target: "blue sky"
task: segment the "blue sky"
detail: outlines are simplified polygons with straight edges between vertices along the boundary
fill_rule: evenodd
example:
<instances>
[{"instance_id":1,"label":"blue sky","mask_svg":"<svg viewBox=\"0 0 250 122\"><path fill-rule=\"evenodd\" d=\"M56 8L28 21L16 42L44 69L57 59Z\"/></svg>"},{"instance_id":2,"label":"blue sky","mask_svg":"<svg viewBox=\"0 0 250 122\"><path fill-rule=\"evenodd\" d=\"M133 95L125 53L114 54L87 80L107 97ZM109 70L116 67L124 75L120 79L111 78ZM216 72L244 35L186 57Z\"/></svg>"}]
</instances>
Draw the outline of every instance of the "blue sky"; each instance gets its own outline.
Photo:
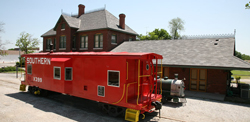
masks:
<instances>
[{"instance_id":1,"label":"blue sky","mask_svg":"<svg viewBox=\"0 0 250 122\"><path fill-rule=\"evenodd\" d=\"M181 35L196 35L219 34L229 34L234 33L234 29L236 29L236 50L242 53L250 55L250 23L250 10L245 9L245 4L250 0L170 0L128 0L124 1L110 0L107 1L103 0L41 0L0 0L0 22L5 22L4 28L5 32L0 34L2 41L8 40L12 43L5 46L6 49L15 47L15 43L18 38L20 33L24 31L30 33L35 37L40 39L40 49L42 49L42 39L40 36L50 29L54 27L61 14L61 11L70 14L78 14L78 5L81 4L85 5L85 11L89 11L102 8L106 5L106 9L111 13L117 17L122 13L126 14L125 23L139 34L145 34L148 32L152 31L156 28L161 28L166 29L169 33L168 23L171 19L179 17L185 21L185 31L181 31Z\"/></svg>"}]
</instances>

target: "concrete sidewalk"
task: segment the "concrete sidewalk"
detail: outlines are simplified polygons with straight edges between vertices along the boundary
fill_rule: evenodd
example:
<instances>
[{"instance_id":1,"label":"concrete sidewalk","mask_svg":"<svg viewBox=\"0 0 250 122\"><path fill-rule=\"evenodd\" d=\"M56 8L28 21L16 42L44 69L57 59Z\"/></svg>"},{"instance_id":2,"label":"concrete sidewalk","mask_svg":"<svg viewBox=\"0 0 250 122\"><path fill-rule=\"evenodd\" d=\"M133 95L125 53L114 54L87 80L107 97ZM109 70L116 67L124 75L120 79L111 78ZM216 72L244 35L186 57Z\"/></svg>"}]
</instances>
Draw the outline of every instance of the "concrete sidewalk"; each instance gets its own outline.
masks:
<instances>
[{"instance_id":1,"label":"concrete sidewalk","mask_svg":"<svg viewBox=\"0 0 250 122\"><path fill-rule=\"evenodd\" d=\"M192 97L204 99L216 100L220 101L224 101L225 95L213 93L209 93L203 92L193 91L185 90L185 95L188 99L188 97Z\"/></svg>"}]
</instances>

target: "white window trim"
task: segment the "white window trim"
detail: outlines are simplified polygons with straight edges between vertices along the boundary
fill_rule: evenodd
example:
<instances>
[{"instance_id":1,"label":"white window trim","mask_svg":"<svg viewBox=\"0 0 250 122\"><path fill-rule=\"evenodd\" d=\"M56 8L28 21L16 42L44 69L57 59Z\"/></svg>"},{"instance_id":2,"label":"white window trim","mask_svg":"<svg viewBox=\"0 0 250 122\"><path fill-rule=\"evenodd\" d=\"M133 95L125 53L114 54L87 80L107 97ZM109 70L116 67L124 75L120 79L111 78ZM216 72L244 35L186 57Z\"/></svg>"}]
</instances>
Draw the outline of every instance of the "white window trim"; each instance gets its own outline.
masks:
<instances>
[{"instance_id":1,"label":"white window trim","mask_svg":"<svg viewBox=\"0 0 250 122\"><path fill-rule=\"evenodd\" d=\"M46 49L46 51L50 51L50 49Z\"/></svg>"},{"instance_id":2,"label":"white window trim","mask_svg":"<svg viewBox=\"0 0 250 122\"><path fill-rule=\"evenodd\" d=\"M65 81L72 81L73 79L73 68L71 67L65 67ZM71 79L70 80L66 80L66 69L71 69Z\"/></svg>"},{"instance_id":3,"label":"white window trim","mask_svg":"<svg viewBox=\"0 0 250 122\"><path fill-rule=\"evenodd\" d=\"M32 74L32 66L33 65L29 64L27 66L27 74ZM31 66L31 73L28 73L28 66Z\"/></svg>"},{"instance_id":4,"label":"white window trim","mask_svg":"<svg viewBox=\"0 0 250 122\"><path fill-rule=\"evenodd\" d=\"M98 85L97 88L97 96L104 97L105 97L105 86ZM99 86L104 87L104 96L100 96L98 93L98 88Z\"/></svg>"},{"instance_id":5,"label":"white window trim","mask_svg":"<svg viewBox=\"0 0 250 122\"><path fill-rule=\"evenodd\" d=\"M110 43L113 45L117 45L117 43Z\"/></svg>"},{"instance_id":6,"label":"white window trim","mask_svg":"<svg viewBox=\"0 0 250 122\"><path fill-rule=\"evenodd\" d=\"M120 71L116 70L108 70L107 73L107 86L118 87L120 87ZM118 86L110 85L109 84L109 71L115 72L119 72L119 85Z\"/></svg>"},{"instance_id":7,"label":"white window trim","mask_svg":"<svg viewBox=\"0 0 250 122\"><path fill-rule=\"evenodd\" d=\"M80 48L80 50L88 50L88 48Z\"/></svg>"},{"instance_id":8,"label":"white window trim","mask_svg":"<svg viewBox=\"0 0 250 122\"><path fill-rule=\"evenodd\" d=\"M59 80L61 80L61 67L54 66L53 69L53 78ZM60 70L60 78L55 78L55 68L59 68Z\"/></svg>"},{"instance_id":9,"label":"white window trim","mask_svg":"<svg viewBox=\"0 0 250 122\"><path fill-rule=\"evenodd\" d=\"M92 48L95 50L102 50L104 48L95 47L97 48Z\"/></svg>"},{"instance_id":10,"label":"white window trim","mask_svg":"<svg viewBox=\"0 0 250 122\"><path fill-rule=\"evenodd\" d=\"M72 48L72 50L76 50L76 48Z\"/></svg>"}]
</instances>

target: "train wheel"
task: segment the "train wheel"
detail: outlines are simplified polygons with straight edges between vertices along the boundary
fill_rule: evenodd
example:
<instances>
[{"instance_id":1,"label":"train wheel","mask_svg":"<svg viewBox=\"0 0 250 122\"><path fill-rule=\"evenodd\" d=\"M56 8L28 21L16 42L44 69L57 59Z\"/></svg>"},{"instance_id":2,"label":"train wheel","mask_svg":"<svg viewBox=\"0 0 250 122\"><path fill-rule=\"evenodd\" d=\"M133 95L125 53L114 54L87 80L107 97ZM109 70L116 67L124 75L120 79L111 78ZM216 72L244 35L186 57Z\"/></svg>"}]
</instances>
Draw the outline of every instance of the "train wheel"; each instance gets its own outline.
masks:
<instances>
[{"instance_id":1,"label":"train wheel","mask_svg":"<svg viewBox=\"0 0 250 122\"><path fill-rule=\"evenodd\" d=\"M122 114L125 110L124 108L116 106L110 105L109 106L108 114L111 116L114 116L115 117Z\"/></svg>"},{"instance_id":2,"label":"train wheel","mask_svg":"<svg viewBox=\"0 0 250 122\"><path fill-rule=\"evenodd\" d=\"M28 91L32 94L34 94L36 88L33 86L29 86L28 89Z\"/></svg>"},{"instance_id":3,"label":"train wheel","mask_svg":"<svg viewBox=\"0 0 250 122\"><path fill-rule=\"evenodd\" d=\"M106 113L110 115L110 116L114 116L115 117L121 115L123 112L124 114L125 109L121 107L111 105L102 103L98 103L100 104L98 105L103 113Z\"/></svg>"}]
</instances>

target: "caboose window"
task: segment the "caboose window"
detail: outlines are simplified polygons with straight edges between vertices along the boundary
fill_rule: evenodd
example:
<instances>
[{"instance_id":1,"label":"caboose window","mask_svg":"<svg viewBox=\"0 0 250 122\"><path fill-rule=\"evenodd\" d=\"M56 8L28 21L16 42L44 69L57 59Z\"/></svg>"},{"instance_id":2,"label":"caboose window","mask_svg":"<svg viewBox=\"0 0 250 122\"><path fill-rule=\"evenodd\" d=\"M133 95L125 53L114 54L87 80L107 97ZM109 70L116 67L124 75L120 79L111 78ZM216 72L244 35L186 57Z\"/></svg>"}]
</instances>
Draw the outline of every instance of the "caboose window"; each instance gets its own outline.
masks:
<instances>
[{"instance_id":1,"label":"caboose window","mask_svg":"<svg viewBox=\"0 0 250 122\"><path fill-rule=\"evenodd\" d=\"M65 67L65 80L72 80L72 68L71 67L67 67L66 69Z\"/></svg>"},{"instance_id":2,"label":"caboose window","mask_svg":"<svg viewBox=\"0 0 250 122\"><path fill-rule=\"evenodd\" d=\"M114 86L119 87L120 85L120 73L121 72L117 71L108 70L108 86Z\"/></svg>"},{"instance_id":3,"label":"caboose window","mask_svg":"<svg viewBox=\"0 0 250 122\"><path fill-rule=\"evenodd\" d=\"M62 80L61 79L61 68L59 67L54 67L54 79Z\"/></svg>"},{"instance_id":4,"label":"caboose window","mask_svg":"<svg viewBox=\"0 0 250 122\"><path fill-rule=\"evenodd\" d=\"M32 74L32 65L28 64L30 65L27 65L27 74Z\"/></svg>"}]
</instances>

